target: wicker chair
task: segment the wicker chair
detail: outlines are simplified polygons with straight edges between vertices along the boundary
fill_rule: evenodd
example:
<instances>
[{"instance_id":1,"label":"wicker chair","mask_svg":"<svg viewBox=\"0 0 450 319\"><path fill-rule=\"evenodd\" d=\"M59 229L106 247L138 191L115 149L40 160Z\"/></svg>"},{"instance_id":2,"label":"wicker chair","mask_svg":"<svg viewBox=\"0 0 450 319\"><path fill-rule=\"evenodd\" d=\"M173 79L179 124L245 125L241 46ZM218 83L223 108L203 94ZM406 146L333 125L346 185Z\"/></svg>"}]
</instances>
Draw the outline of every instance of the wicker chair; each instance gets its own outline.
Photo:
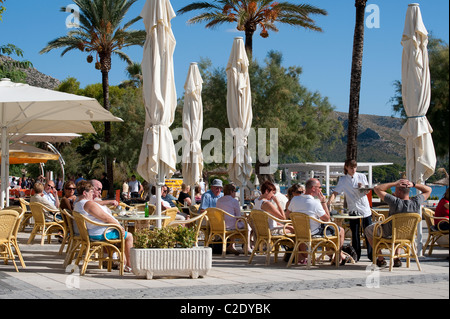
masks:
<instances>
[{"instance_id":1,"label":"wicker chair","mask_svg":"<svg viewBox=\"0 0 450 319\"><path fill-rule=\"evenodd\" d=\"M82 267L80 273L81 276L85 274L89 261L99 261L99 267L101 270L104 261L106 261L108 266L107 270L110 272L112 268L113 257L113 253L116 252L119 258L118 260L120 264L119 271L121 277L124 273L124 258L125 240L123 236L118 239L110 240L105 238L105 241L94 241L90 239L87 226L88 223L98 226L102 226L106 227L104 234L111 229L115 229L122 235L122 229L116 224L108 224L98 223L93 221L79 213L80 212L73 211L73 215L80 234L80 251L76 259L76 266L83 259ZM108 252L108 256L104 257L103 254L105 250ZM96 258L95 255L99 255Z\"/></svg>"},{"instance_id":2,"label":"wicker chair","mask_svg":"<svg viewBox=\"0 0 450 319\"><path fill-rule=\"evenodd\" d=\"M376 211L372 209L371 208L372 216L372 221L375 222L381 222L385 220L386 219L384 214L379 213Z\"/></svg>"},{"instance_id":3,"label":"wicker chair","mask_svg":"<svg viewBox=\"0 0 450 319\"><path fill-rule=\"evenodd\" d=\"M264 211L252 209L249 217L252 227L256 234L256 242L253 250L248 262L250 265L254 256L257 254L266 254L266 265L270 265L270 255L274 253L274 262L277 262L278 253L282 252L280 249L282 245L287 245L294 246L294 235L286 234L286 227L291 224L291 220L281 220ZM272 235L271 231L269 228L269 219L272 219L284 225L283 235Z\"/></svg>"},{"instance_id":4,"label":"wicker chair","mask_svg":"<svg viewBox=\"0 0 450 319\"><path fill-rule=\"evenodd\" d=\"M407 268L409 268L411 256L415 259L419 270L421 271L419 260L415 248L415 238L418 224L421 220L421 216L416 213L400 213L391 216L382 222L376 223L374 227L373 250L373 263L376 264L377 258L378 256L389 257L390 259L389 271L392 271L394 260L394 258L407 258ZM392 236L385 238L383 236L382 226L390 222L392 222ZM390 254L383 254L381 250L384 248L390 250ZM404 253L400 253L400 249L404 249ZM397 249L399 249L399 254L395 253Z\"/></svg>"},{"instance_id":5,"label":"wicker chair","mask_svg":"<svg viewBox=\"0 0 450 319\"><path fill-rule=\"evenodd\" d=\"M209 235L206 244L207 247L211 244L222 244L222 257L226 257L226 248L228 239L235 239L242 240L245 256L249 255L248 254L248 233L249 229L247 221L244 217L237 217L226 212L218 208L207 208L206 211L210 227ZM226 215L236 219L235 226L236 224L236 229L231 230L227 230L224 216ZM238 228L238 221L242 221L244 225L244 228Z\"/></svg>"},{"instance_id":6,"label":"wicker chair","mask_svg":"<svg viewBox=\"0 0 450 319\"><path fill-rule=\"evenodd\" d=\"M31 226L32 225L30 221L32 217L31 209L29 207L29 202L22 198L19 198L19 202L22 209L25 213L20 225L19 230L20 231L24 231L26 226L30 225Z\"/></svg>"},{"instance_id":7,"label":"wicker chair","mask_svg":"<svg viewBox=\"0 0 450 319\"><path fill-rule=\"evenodd\" d=\"M204 246L206 246L206 242L209 236L209 227L210 229L208 218L206 215L205 217L202 221L200 228L200 232L204 233L203 234L203 239L199 239L199 241L203 241ZM197 205L193 205L189 206L190 217L193 218L194 218L200 215L199 213L199 209L200 205L199 204Z\"/></svg>"},{"instance_id":8,"label":"wicker chair","mask_svg":"<svg viewBox=\"0 0 450 319\"><path fill-rule=\"evenodd\" d=\"M162 222L162 227L167 227L171 222L175 221L177 213L178 213L178 209L177 207L173 207L171 208L164 210L166 211L161 212L161 215L165 215L171 217L168 219L163 219ZM156 211L156 206L155 209Z\"/></svg>"},{"instance_id":9,"label":"wicker chair","mask_svg":"<svg viewBox=\"0 0 450 319\"><path fill-rule=\"evenodd\" d=\"M206 218L206 212L203 213L198 215L197 216L185 221L179 221L175 220L169 223L168 227L175 227L179 225L183 225L187 227L194 227L196 234L196 239L195 246L198 247L199 235L204 218Z\"/></svg>"},{"instance_id":10,"label":"wicker chair","mask_svg":"<svg viewBox=\"0 0 450 319\"><path fill-rule=\"evenodd\" d=\"M72 212L66 209L61 209L61 215L63 219L66 226L66 232L67 230L66 237L67 241L66 256L63 265L64 269L70 264L71 264L76 254L79 250L81 243L81 239L80 235L75 233L75 227L74 229L75 221ZM65 241L61 244L64 245Z\"/></svg>"},{"instance_id":11,"label":"wicker chair","mask_svg":"<svg viewBox=\"0 0 450 319\"><path fill-rule=\"evenodd\" d=\"M308 253L307 264L307 268L309 269L311 265L315 265L316 259L316 253L320 252L322 257L326 255L334 255L334 263L337 269L339 265L340 248L339 245L339 228L335 223L322 221L303 213L297 212L290 213L290 217L295 231L295 245L287 266L290 267L295 258L295 264L298 264L298 253ZM324 236L317 236L311 235L310 221L314 221L325 225ZM331 236L326 235L326 231L328 227L333 228L335 235ZM308 247L306 251L300 250L300 244L304 244Z\"/></svg>"},{"instance_id":12,"label":"wicker chair","mask_svg":"<svg viewBox=\"0 0 450 319\"><path fill-rule=\"evenodd\" d=\"M51 235L58 235L60 230L63 234L63 239L65 236L65 228L63 225L63 221L56 221L54 218L53 221L46 221L44 212L47 208L43 204L36 202L31 202L30 207L34 220L34 226L29 238L27 244L31 244L37 234L40 233L41 235L41 245L45 244L44 243L45 236L47 236L48 242L49 244L51 239ZM58 209L55 213L60 211Z\"/></svg>"},{"instance_id":13,"label":"wicker chair","mask_svg":"<svg viewBox=\"0 0 450 319\"><path fill-rule=\"evenodd\" d=\"M22 266L22 268L26 268L17 240L19 230L22 224L22 221L26 213L23 209L22 207L16 206L11 206L4 209L16 210L19 214L16 224L13 231L12 238L12 243L20 262Z\"/></svg>"},{"instance_id":14,"label":"wicker chair","mask_svg":"<svg viewBox=\"0 0 450 319\"><path fill-rule=\"evenodd\" d=\"M19 222L19 218L20 214L16 210L10 209L5 209L0 211L0 248L4 248L0 250L0 259L3 259L5 264L7 264L8 260L12 260L12 261L17 272L19 271L16 264L15 260L15 256L11 248L14 247L14 234L16 227Z\"/></svg>"},{"instance_id":15,"label":"wicker chair","mask_svg":"<svg viewBox=\"0 0 450 319\"><path fill-rule=\"evenodd\" d=\"M449 233L449 230L444 230L441 228L445 223L449 224L449 220L447 219L438 218L434 217L435 212L427 208L423 207L422 210L422 214L426 222L428 230L428 237L425 244L423 248L423 254L425 254L427 248L429 248L428 255L431 255L434 247L437 246L445 247L449 247L448 237ZM437 242L442 236L447 236L447 240L445 244L438 244Z\"/></svg>"}]
</instances>

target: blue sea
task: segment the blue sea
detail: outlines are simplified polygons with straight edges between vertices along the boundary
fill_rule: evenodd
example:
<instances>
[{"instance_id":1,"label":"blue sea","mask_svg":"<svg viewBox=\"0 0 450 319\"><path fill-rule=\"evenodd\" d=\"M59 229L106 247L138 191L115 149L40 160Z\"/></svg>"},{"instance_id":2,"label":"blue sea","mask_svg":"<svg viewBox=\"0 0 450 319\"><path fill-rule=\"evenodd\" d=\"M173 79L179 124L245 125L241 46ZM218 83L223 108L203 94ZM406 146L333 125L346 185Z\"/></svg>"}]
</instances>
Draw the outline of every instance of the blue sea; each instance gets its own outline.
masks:
<instances>
[{"instance_id":1,"label":"blue sea","mask_svg":"<svg viewBox=\"0 0 450 319\"><path fill-rule=\"evenodd\" d=\"M430 197L432 197L436 196L440 199L443 197L447 188L447 186L442 186L437 185L433 186L429 186L432 188L432 193ZM286 194L287 192L288 187L284 186L280 186L280 189L281 193ZM410 195L413 196L416 194L416 190L417 189L413 188ZM391 190L394 192L394 189Z\"/></svg>"}]
</instances>

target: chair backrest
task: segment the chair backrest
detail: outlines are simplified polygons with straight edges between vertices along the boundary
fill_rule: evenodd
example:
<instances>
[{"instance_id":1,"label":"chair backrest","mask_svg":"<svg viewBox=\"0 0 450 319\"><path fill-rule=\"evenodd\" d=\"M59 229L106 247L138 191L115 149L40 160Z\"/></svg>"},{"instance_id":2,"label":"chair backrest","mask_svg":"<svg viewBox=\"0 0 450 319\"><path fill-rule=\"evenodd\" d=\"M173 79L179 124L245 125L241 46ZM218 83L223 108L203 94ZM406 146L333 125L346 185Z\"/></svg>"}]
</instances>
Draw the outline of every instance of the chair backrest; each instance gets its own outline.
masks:
<instances>
[{"instance_id":1,"label":"chair backrest","mask_svg":"<svg viewBox=\"0 0 450 319\"><path fill-rule=\"evenodd\" d=\"M29 206L34 219L36 224L44 224L45 222L45 216L44 211L45 207L43 204L36 202L30 202Z\"/></svg>"},{"instance_id":2,"label":"chair backrest","mask_svg":"<svg viewBox=\"0 0 450 319\"><path fill-rule=\"evenodd\" d=\"M24 212L29 211L29 209L28 208L30 203L25 200L26 199L20 198L19 197L19 201L20 205L22 208Z\"/></svg>"},{"instance_id":3,"label":"chair backrest","mask_svg":"<svg viewBox=\"0 0 450 319\"><path fill-rule=\"evenodd\" d=\"M61 214L63 221L67 228L71 236L74 236L74 218L71 214L67 209L60 209Z\"/></svg>"},{"instance_id":4,"label":"chair backrest","mask_svg":"<svg viewBox=\"0 0 450 319\"><path fill-rule=\"evenodd\" d=\"M16 210L8 209L3 209L5 210L0 210L0 243L5 242L10 240L14 234L14 230L19 216L20 215Z\"/></svg>"},{"instance_id":5,"label":"chair backrest","mask_svg":"<svg viewBox=\"0 0 450 319\"><path fill-rule=\"evenodd\" d=\"M225 212L221 209L217 208L208 208L206 209L208 220L209 220L210 230L213 232L222 232L226 230L225 220L224 215Z\"/></svg>"},{"instance_id":6,"label":"chair backrest","mask_svg":"<svg viewBox=\"0 0 450 319\"><path fill-rule=\"evenodd\" d=\"M200 206L199 204L197 205L193 205L189 206L189 211L192 217L193 217L197 215L198 215L198 211Z\"/></svg>"},{"instance_id":7,"label":"chair backrest","mask_svg":"<svg viewBox=\"0 0 450 319\"><path fill-rule=\"evenodd\" d=\"M374 221L383 221L385 220L385 216L383 214L379 213L372 209L371 210L372 216Z\"/></svg>"},{"instance_id":8,"label":"chair backrest","mask_svg":"<svg viewBox=\"0 0 450 319\"><path fill-rule=\"evenodd\" d=\"M296 240L301 241L310 242L311 240L310 216L304 213L298 212L294 212L289 215L289 216L292 222L294 228Z\"/></svg>"},{"instance_id":9,"label":"chair backrest","mask_svg":"<svg viewBox=\"0 0 450 319\"><path fill-rule=\"evenodd\" d=\"M187 227L193 227L195 231L196 235L196 244L197 246L199 233L202 225L203 220L206 216L207 212L206 211L201 214L197 215L197 216L185 221L173 221L167 226L174 226L183 225Z\"/></svg>"},{"instance_id":10,"label":"chair backrest","mask_svg":"<svg viewBox=\"0 0 450 319\"><path fill-rule=\"evenodd\" d=\"M169 225L172 221L174 221L178 212L178 208L174 207L167 209L166 210L162 212L162 215L170 216L170 218L168 219L163 219L162 226L165 227ZM156 210L156 207L155 208Z\"/></svg>"},{"instance_id":11,"label":"chair backrest","mask_svg":"<svg viewBox=\"0 0 450 319\"><path fill-rule=\"evenodd\" d=\"M416 213L403 213L399 214L391 215L392 219L392 238L395 240L406 240L413 241L416 233L418 224L421 220L421 216Z\"/></svg>"},{"instance_id":12,"label":"chair backrest","mask_svg":"<svg viewBox=\"0 0 450 319\"><path fill-rule=\"evenodd\" d=\"M3 210L13 210L19 213L18 214L16 225L14 227L12 235L17 238L18 231L20 227L21 221L23 217L25 214L25 212L22 207L16 206L9 206L11 207L7 207Z\"/></svg>"},{"instance_id":13,"label":"chair backrest","mask_svg":"<svg viewBox=\"0 0 450 319\"><path fill-rule=\"evenodd\" d=\"M73 211L72 214L75 220L78 230L80 237L82 241L88 242L90 241L89 236L89 235L86 223L86 218L80 213L76 211Z\"/></svg>"},{"instance_id":14,"label":"chair backrest","mask_svg":"<svg viewBox=\"0 0 450 319\"><path fill-rule=\"evenodd\" d=\"M271 233L269 227L269 219L270 215L266 212L261 210L253 209L250 213L250 219L252 223L254 231L258 237L260 236L269 238L271 237Z\"/></svg>"},{"instance_id":15,"label":"chair backrest","mask_svg":"<svg viewBox=\"0 0 450 319\"><path fill-rule=\"evenodd\" d=\"M430 231L431 227L435 225L435 220L431 217L434 217L435 213L435 212L427 208L423 207L422 208L422 214L426 222L427 226Z\"/></svg>"}]
</instances>

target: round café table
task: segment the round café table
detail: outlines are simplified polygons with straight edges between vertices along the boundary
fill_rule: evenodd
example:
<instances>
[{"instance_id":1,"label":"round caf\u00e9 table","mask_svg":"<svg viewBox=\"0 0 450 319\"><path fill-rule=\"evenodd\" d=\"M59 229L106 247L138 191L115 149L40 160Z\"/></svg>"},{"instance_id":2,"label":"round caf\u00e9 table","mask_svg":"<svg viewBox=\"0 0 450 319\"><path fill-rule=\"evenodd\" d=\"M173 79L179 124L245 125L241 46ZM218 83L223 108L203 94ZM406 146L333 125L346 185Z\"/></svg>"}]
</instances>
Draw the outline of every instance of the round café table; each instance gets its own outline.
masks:
<instances>
[{"instance_id":1,"label":"round caf\u00e9 table","mask_svg":"<svg viewBox=\"0 0 450 319\"><path fill-rule=\"evenodd\" d=\"M135 224L135 231L142 230L140 229L148 228L149 222L155 220L161 220L170 219L170 216L164 215L159 216L155 215L151 215L147 217L145 217L144 212L134 212L130 214L114 216L115 219L122 223L126 231L127 229L128 231L128 222L134 222Z\"/></svg>"}]
</instances>

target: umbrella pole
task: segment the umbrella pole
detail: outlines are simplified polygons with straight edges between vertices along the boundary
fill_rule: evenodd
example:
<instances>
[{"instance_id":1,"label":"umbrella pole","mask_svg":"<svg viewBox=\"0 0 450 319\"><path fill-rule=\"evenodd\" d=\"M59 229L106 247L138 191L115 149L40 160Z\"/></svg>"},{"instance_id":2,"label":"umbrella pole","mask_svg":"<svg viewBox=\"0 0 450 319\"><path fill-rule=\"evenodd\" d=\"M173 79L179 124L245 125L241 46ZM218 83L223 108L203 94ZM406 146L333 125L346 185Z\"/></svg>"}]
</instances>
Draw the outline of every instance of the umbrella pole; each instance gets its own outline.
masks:
<instances>
[{"instance_id":1,"label":"umbrella pole","mask_svg":"<svg viewBox=\"0 0 450 319\"><path fill-rule=\"evenodd\" d=\"M9 194L7 194L8 191L9 181L7 169L7 162L9 162L9 142L7 138L7 128L4 126L2 126L2 131L1 144L2 148L1 175L1 191L0 208L3 209L5 204L5 199L8 203L9 199Z\"/></svg>"},{"instance_id":2,"label":"umbrella pole","mask_svg":"<svg viewBox=\"0 0 450 319\"><path fill-rule=\"evenodd\" d=\"M161 189L164 184L164 181L165 179L162 173L161 164L162 163L159 163L158 174L158 181L156 187L156 196L157 200L156 213L158 217L162 216L161 215L161 205L162 201L161 194ZM157 227L159 230L162 226L162 223L160 218L159 217L157 220Z\"/></svg>"}]
</instances>

